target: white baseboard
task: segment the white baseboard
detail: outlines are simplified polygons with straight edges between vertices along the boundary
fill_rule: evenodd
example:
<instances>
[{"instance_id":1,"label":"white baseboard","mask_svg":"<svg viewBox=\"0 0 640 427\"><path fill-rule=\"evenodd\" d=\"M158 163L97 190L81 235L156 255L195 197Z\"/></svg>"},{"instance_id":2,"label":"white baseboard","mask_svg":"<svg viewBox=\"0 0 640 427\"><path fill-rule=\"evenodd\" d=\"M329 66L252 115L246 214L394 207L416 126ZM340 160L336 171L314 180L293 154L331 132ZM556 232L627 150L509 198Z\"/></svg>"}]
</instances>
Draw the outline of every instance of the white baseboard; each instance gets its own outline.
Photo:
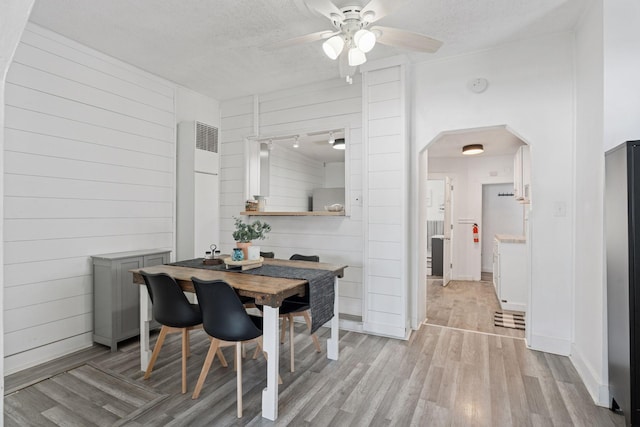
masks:
<instances>
[{"instance_id":1,"label":"white baseboard","mask_svg":"<svg viewBox=\"0 0 640 427\"><path fill-rule=\"evenodd\" d=\"M518 303L500 302L502 310L518 311L525 312L527 307L526 304Z\"/></svg>"},{"instance_id":2,"label":"white baseboard","mask_svg":"<svg viewBox=\"0 0 640 427\"><path fill-rule=\"evenodd\" d=\"M603 379L598 377L594 369L588 364L580 351L573 344L571 347L571 354L569 357L571 361L596 405L608 408L609 406L609 389L608 384L603 384Z\"/></svg>"},{"instance_id":3,"label":"white baseboard","mask_svg":"<svg viewBox=\"0 0 640 427\"><path fill-rule=\"evenodd\" d=\"M405 328L396 327L388 325L369 322L363 322L363 332L369 334L376 335L393 338L407 340L410 334Z\"/></svg>"},{"instance_id":4,"label":"white baseboard","mask_svg":"<svg viewBox=\"0 0 640 427\"><path fill-rule=\"evenodd\" d=\"M529 340L527 338L527 346L531 349L550 353L565 356L569 356L571 353L571 342L568 340L532 334Z\"/></svg>"},{"instance_id":5,"label":"white baseboard","mask_svg":"<svg viewBox=\"0 0 640 427\"><path fill-rule=\"evenodd\" d=\"M339 318L339 329L341 330L345 330L353 332L363 333L363 323L359 321L356 321Z\"/></svg>"}]
</instances>

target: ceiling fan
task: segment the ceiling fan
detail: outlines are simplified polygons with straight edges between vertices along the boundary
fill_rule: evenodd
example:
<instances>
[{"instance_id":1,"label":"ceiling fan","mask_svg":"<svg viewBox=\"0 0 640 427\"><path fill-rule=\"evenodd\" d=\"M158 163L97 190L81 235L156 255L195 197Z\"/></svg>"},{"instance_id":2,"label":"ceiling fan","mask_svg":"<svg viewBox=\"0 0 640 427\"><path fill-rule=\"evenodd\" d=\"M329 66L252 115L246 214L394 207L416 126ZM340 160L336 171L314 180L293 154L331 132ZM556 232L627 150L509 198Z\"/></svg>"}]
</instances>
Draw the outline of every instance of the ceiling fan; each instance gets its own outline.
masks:
<instances>
[{"instance_id":1,"label":"ceiling fan","mask_svg":"<svg viewBox=\"0 0 640 427\"><path fill-rule=\"evenodd\" d=\"M279 48L321 40L325 40L322 46L325 53L330 59L339 61L340 74L348 83L352 83L352 76L355 72L356 67L366 62L366 53L372 50L376 43L405 48L421 52L434 53L440 48L443 42L421 34L395 28L370 25L391 13L404 2L397 0L371 0L364 6L353 5L339 8L329 0L303 0L304 4L311 10L329 19L335 30L321 31L282 41L271 45L272 48Z\"/></svg>"}]
</instances>

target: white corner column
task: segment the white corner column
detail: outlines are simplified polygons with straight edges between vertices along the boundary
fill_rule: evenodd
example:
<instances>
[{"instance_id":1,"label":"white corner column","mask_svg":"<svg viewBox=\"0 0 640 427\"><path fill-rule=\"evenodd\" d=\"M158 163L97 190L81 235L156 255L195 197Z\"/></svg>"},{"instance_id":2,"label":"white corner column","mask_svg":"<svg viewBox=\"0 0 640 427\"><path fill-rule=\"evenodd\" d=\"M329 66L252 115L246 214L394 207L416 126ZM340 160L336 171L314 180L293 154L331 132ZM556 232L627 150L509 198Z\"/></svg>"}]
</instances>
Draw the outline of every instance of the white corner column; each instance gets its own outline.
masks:
<instances>
[{"instance_id":1,"label":"white corner column","mask_svg":"<svg viewBox=\"0 0 640 427\"><path fill-rule=\"evenodd\" d=\"M410 175L407 98L408 62L404 55L379 61L369 62L360 67L363 74L363 174L363 237L364 242L363 331L371 333L405 339L409 335L410 323L408 304L409 286L409 205Z\"/></svg>"}]
</instances>

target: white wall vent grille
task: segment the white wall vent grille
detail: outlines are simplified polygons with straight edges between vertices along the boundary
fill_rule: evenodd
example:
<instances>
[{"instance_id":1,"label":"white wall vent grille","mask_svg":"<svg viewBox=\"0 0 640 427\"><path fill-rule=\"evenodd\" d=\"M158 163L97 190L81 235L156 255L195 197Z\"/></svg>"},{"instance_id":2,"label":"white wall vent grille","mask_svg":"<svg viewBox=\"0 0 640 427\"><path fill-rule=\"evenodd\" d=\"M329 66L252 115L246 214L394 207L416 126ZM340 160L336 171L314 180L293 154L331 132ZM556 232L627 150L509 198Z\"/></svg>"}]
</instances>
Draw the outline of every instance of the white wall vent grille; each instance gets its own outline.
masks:
<instances>
[{"instance_id":1,"label":"white wall vent grille","mask_svg":"<svg viewBox=\"0 0 640 427\"><path fill-rule=\"evenodd\" d=\"M198 122L196 122L196 148L198 149L215 153L218 153L218 128Z\"/></svg>"}]
</instances>

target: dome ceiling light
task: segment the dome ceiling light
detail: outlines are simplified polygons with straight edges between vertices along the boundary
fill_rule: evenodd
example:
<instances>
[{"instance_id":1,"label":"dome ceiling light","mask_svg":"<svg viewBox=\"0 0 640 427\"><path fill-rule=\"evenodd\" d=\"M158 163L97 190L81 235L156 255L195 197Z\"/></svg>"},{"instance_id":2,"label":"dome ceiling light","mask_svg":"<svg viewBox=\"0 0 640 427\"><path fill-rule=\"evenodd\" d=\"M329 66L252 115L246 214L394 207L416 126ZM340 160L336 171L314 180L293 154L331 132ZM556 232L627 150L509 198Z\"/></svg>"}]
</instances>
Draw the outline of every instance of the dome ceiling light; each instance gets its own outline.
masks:
<instances>
[{"instance_id":1,"label":"dome ceiling light","mask_svg":"<svg viewBox=\"0 0 640 427\"><path fill-rule=\"evenodd\" d=\"M467 145L463 146L462 150L462 154L465 155L474 155L482 153L484 151L483 146L482 144L469 144L471 145Z\"/></svg>"}]
</instances>

